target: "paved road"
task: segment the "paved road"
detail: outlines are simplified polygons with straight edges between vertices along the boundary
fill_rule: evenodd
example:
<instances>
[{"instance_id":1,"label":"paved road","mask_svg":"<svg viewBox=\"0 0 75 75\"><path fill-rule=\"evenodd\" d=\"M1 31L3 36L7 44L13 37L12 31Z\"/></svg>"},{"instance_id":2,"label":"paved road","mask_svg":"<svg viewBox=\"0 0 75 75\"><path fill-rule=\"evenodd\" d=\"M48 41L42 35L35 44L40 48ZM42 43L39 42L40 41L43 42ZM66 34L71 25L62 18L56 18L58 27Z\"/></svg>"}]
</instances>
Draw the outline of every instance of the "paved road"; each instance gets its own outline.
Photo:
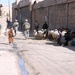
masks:
<instances>
[{"instance_id":1,"label":"paved road","mask_svg":"<svg viewBox=\"0 0 75 75\"><path fill-rule=\"evenodd\" d=\"M15 41L17 44L19 50L22 54L23 57L25 61L25 65L27 72L28 70L28 75L75 75L75 65L74 67L75 63L75 47L65 47L59 46L55 43L47 40L36 40L32 39L24 40L24 37L20 34L21 37L15 37L16 40Z\"/></svg>"}]
</instances>

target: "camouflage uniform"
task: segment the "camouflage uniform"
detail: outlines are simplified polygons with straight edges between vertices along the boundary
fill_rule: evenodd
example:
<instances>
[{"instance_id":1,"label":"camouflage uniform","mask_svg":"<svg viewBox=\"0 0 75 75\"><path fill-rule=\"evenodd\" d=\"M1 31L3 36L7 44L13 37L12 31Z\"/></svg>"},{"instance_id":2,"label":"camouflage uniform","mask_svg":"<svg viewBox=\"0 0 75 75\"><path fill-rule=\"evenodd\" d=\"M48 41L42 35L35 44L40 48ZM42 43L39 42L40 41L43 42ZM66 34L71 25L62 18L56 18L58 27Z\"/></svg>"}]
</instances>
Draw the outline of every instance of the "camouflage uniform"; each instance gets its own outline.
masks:
<instances>
[{"instance_id":1,"label":"camouflage uniform","mask_svg":"<svg viewBox=\"0 0 75 75\"><path fill-rule=\"evenodd\" d=\"M28 39L29 38L29 34L30 24L29 24L27 19L25 19L25 21L23 25L24 29L24 33L25 39Z\"/></svg>"},{"instance_id":2,"label":"camouflage uniform","mask_svg":"<svg viewBox=\"0 0 75 75\"><path fill-rule=\"evenodd\" d=\"M14 30L15 34L16 37L16 32L18 29L19 24L17 20L16 19L13 25Z\"/></svg>"}]
</instances>

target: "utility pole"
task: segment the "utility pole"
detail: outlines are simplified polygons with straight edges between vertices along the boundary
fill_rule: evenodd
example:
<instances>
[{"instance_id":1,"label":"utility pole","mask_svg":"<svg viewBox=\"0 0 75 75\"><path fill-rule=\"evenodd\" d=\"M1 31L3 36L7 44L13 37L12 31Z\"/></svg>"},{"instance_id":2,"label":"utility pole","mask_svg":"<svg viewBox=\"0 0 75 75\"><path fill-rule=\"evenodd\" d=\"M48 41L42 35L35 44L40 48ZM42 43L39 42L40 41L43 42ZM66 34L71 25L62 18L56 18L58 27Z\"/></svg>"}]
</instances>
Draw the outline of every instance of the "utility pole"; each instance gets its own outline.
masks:
<instances>
[{"instance_id":1,"label":"utility pole","mask_svg":"<svg viewBox=\"0 0 75 75\"><path fill-rule=\"evenodd\" d=\"M10 19L10 0L8 0L8 4L9 12L9 21Z\"/></svg>"}]
</instances>

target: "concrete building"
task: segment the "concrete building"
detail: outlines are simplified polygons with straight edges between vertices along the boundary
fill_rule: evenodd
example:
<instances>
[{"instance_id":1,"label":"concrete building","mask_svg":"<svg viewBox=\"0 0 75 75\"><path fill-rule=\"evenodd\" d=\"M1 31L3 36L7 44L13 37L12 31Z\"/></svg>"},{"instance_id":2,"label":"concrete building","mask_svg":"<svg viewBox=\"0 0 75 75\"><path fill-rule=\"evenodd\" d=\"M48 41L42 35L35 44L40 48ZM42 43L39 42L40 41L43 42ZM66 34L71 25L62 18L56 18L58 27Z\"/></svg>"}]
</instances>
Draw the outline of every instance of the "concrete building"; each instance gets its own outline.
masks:
<instances>
[{"instance_id":1,"label":"concrete building","mask_svg":"<svg viewBox=\"0 0 75 75\"><path fill-rule=\"evenodd\" d=\"M12 13L13 18L13 22L15 19L19 19L18 20L20 24L20 28L22 29L22 25L26 17L29 21L30 23L30 14L29 5L29 1L27 0L21 0L23 1L19 0L16 0L16 2L12 4L12 8L13 12L12 11L13 15Z\"/></svg>"},{"instance_id":2,"label":"concrete building","mask_svg":"<svg viewBox=\"0 0 75 75\"><path fill-rule=\"evenodd\" d=\"M4 6L1 8L1 12L0 21L1 26L2 24L1 33L5 34L4 33L6 30L7 24L6 20L7 22L7 17L9 20L9 7L8 6ZM12 14L11 5L10 8L10 19L12 22Z\"/></svg>"},{"instance_id":3,"label":"concrete building","mask_svg":"<svg viewBox=\"0 0 75 75\"><path fill-rule=\"evenodd\" d=\"M41 29L43 24L46 20L49 26L49 29L62 28L62 27L66 28L67 27L71 29L75 29L75 0L45 0L43 1L38 3L34 5L32 15L33 16L32 19L33 24L35 20L38 20L40 25L40 27ZM34 26L33 27L34 29Z\"/></svg>"},{"instance_id":4,"label":"concrete building","mask_svg":"<svg viewBox=\"0 0 75 75\"><path fill-rule=\"evenodd\" d=\"M46 20L49 26L49 29L61 28L64 27L62 28L67 28L67 27L71 29L75 29L75 0L30 0L32 1L26 0L21 0L21 1L19 0L18 5L15 1L15 3L13 3L13 20L16 18L18 18L19 21L22 25L22 23L26 17L28 19L32 26L31 27L32 31L34 28L34 24L35 20L39 20L38 21L40 25L40 29L41 29L43 24L44 24L44 23Z\"/></svg>"},{"instance_id":5,"label":"concrete building","mask_svg":"<svg viewBox=\"0 0 75 75\"><path fill-rule=\"evenodd\" d=\"M28 19L31 24L32 24L32 5L34 4L35 0L16 0L16 2L12 4L12 11L13 9L12 14L13 18L12 18L14 22L15 19L19 19L18 20L20 24L20 28L22 29L22 25L25 19ZM36 0L36 2L43 1L41 0ZM32 30L32 25L31 28Z\"/></svg>"}]
</instances>

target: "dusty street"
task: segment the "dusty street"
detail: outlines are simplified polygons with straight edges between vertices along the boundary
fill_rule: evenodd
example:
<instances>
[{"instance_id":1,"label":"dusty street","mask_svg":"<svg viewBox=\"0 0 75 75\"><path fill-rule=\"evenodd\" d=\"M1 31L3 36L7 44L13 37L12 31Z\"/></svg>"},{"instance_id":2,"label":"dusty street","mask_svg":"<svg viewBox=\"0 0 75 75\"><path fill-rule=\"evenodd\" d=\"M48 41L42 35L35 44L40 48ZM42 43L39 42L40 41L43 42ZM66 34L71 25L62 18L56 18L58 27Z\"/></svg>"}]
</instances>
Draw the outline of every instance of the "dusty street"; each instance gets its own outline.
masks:
<instances>
[{"instance_id":1,"label":"dusty street","mask_svg":"<svg viewBox=\"0 0 75 75\"><path fill-rule=\"evenodd\" d=\"M16 39L15 41L17 44L19 50L22 54L23 57L25 61L25 65L27 72L28 70L28 75L75 75L75 72L74 68L75 70L74 64L75 66L75 47L65 47L59 46L55 43L47 40L36 40L32 39L24 40L24 37L22 36L20 37L14 39Z\"/></svg>"},{"instance_id":2,"label":"dusty street","mask_svg":"<svg viewBox=\"0 0 75 75\"><path fill-rule=\"evenodd\" d=\"M30 37L29 39L25 39L25 37L22 33L28 34L29 33L29 29L32 31L34 31L35 36L39 33L40 36L45 38L45 37L49 35L49 38L56 40L58 39L58 43L60 44L60 39L64 40L63 36L64 37L65 37L66 42L65 45L67 45L67 42L71 40L72 40L71 44L74 40L75 41L75 4L75 0L0 0L0 75L75 75L75 47L73 46L59 46L56 42L48 40L49 39L43 40L38 40L34 39L34 37ZM8 31L11 26L14 31L11 30L9 36L10 36L9 39L13 41L12 37L13 39L14 37L14 43L10 44L9 43L11 43L11 41L8 42ZM18 31L19 30L23 31L23 33L22 32ZM16 31L17 33L17 35L16 36ZM16 30L15 29L17 29L17 31ZM30 35L32 35L31 33Z\"/></svg>"},{"instance_id":3,"label":"dusty street","mask_svg":"<svg viewBox=\"0 0 75 75\"><path fill-rule=\"evenodd\" d=\"M8 40L7 36L1 35L0 46L0 68L1 72L0 70L0 75L75 75L75 65L74 67L75 63L75 47L65 47L59 46L55 43L47 40L40 40L30 39L32 38L25 40L25 39L22 33L20 32L19 31L16 37L15 36L14 43L16 45L10 45L8 44ZM22 69L20 65L19 67L19 61L18 63L19 59L18 54L23 58L24 62L22 62L22 64L24 63L25 68L27 72L26 74L21 71Z\"/></svg>"}]
</instances>

